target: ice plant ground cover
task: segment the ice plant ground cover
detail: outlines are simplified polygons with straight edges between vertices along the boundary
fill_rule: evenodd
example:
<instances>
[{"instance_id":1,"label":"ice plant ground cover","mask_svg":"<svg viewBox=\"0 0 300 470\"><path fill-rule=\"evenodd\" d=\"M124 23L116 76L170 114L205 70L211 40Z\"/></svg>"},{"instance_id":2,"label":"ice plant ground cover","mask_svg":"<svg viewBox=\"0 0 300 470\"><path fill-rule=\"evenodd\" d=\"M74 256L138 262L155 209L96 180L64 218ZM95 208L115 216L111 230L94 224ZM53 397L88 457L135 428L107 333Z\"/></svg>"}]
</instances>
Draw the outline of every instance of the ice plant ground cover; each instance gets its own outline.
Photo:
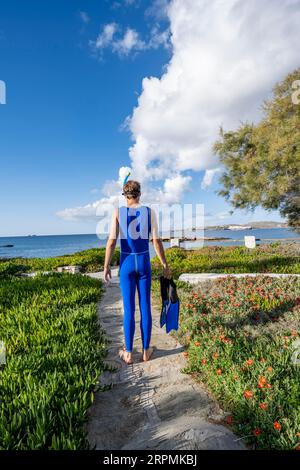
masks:
<instances>
[{"instance_id":1,"label":"ice plant ground cover","mask_svg":"<svg viewBox=\"0 0 300 470\"><path fill-rule=\"evenodd\" d=\"M185 372L192 375L210 390L228 414L225 422L252 447L262 449L300 449L300 366L298 358L300 359L299 333L300 329L300 280L296 278L280 279L258 276L239 279L231 277L193 287L180 283L181 315L179 339L186 349L184 353L187 361Z\"/></svg>"},{"instance_id":2,"label":"ice plant ground cover","mask_svg":"<svg viewBox=\"0 0 300 470\"><path fill-rule=\"evenodd\" d=\"M87 410L93 400L93 393L104 365L104 358L106 354L105 339L97 323L97 302L101 296L102 286L100 281L79 275L61 274L39 275L35 279L0 276L0 338L6 346L6 365L0 365L0 449L18 450L27 449L82 449L87 447L84 426Z\"/></svg>"},{"instance_id":3,"label":"ice plant ground cover","mask_svg":"<svg viewBox=\"0 0 300 470\"><path fill-rule=\"evenodd\" d=\"M300 266L299 245L293 244L286 244L275 243L267 245L262 245L253 250L242 247L224 247L214 246L191 250L186 250L178 248L167 249L167 258L171 266L173 277L176 278L183 273L192 273L196 272L201 273L254 273L261 272L265 273L269 272L276 273L300 273ZM152 262L153 268L153 272L157 275L161 273L161 267L157 257Z\"/></svg>"}]
</instances>

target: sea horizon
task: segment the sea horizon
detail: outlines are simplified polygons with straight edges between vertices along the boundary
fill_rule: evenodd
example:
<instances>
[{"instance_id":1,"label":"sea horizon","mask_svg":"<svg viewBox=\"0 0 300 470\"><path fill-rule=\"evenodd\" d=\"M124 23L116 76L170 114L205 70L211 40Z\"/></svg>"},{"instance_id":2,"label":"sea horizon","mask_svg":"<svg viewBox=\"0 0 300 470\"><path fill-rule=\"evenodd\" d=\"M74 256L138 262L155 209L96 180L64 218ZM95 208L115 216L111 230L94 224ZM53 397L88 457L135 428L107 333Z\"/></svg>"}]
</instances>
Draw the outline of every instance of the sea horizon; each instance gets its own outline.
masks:
<instances>
[{"instance_id":1,"label":"sea horizon","mask_svg":"<svg viewBox=\"0 0 300 470\"><path fill-rule=\"evenodd\" d=\"M106 246L107 234L101 239L95 234L47 235L0 237L0 258L10 259L13 258L43 258L67 255L93 248L102 248ZM190 240L183 242L182 247L189 249L205 246L244 246L244 236L249 235L255 236L258 245L279 241L285 242L290 241L294 241L300 244L300 235L290 229L284 228L253 228L244 230L228 230L214 229L216 230L205 229L201 231L190 231L188 235L198 237L217 238L212 240ZM154 251L151 243L150 250L151 257L154 257ZM165 249L170 246L170 241L164 241ZM176 231L174 235L176 238Z\"/></svg>"}]
</instances>

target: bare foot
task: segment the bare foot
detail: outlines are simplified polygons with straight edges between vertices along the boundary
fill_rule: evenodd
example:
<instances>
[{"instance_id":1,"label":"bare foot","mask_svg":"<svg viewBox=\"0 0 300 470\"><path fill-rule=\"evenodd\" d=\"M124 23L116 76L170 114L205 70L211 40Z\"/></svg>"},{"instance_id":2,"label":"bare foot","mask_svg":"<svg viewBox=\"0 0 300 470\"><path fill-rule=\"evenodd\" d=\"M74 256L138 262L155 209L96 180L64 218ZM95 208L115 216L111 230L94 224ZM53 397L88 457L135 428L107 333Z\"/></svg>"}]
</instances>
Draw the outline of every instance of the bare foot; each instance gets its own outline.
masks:
<instances>
[{"instance_id":1,"label":"bare foot","mask_svg":"<svg viewBox=\"0 0 300 470\"><path fill-rule=\"evenodd\" d=\"M129 352L124 349L120 349L119 352L119 356L125 363L129 365L129 364L133 364L132 353L133 352Z\"/></svg>"},{"instance_id":2,"label":"bare foot","mask_svg":"<svg viewBox=\"0 0 300 470\"><path fill-rule=\"evenodd\" d=\"M153 353L153 349L154 348L150 347L149 348L143 351L143 361L149 361Z\"/></svg>"}]
</instances>

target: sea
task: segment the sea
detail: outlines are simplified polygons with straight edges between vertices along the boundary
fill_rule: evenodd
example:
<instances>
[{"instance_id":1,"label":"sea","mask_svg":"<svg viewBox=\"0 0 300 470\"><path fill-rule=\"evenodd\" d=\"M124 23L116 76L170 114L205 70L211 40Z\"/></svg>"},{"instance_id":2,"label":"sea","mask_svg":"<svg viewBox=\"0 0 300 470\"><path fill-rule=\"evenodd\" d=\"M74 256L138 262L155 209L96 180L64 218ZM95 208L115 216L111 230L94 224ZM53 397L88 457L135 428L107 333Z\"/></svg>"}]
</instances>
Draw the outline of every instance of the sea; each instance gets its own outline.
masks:
<instances>
[{"instance_id":1,"label":"sea","mask_svg":"<svg viewBox=\"0 0 300 470\"><path fill-rule=\"evenodd\" d=\"M0 237L0 258L12 258L16 257L31 258L42 258L59 256L67 254L71 254L91 248L104 247L106 243L106 238L99 239L96 234L75 234L73 235L26 236L12 237ZM300 235L286 228L266 228L268 229L230 230L205 230L201 232L193 232L192 236L216 237L220 238L224 237L227 240L222 240L188 241L183 243L184 248L194 248L202 246L209 246L213 245L218 246L239 246L244 245L244 235L250 235L255 236L258 245L278 241L285 242L294 241L300 244ZM151 243L150 250L151 258L155 254ZM163 242L166 248L170 246L170 242Z\"/></svg>"}]
</instances>

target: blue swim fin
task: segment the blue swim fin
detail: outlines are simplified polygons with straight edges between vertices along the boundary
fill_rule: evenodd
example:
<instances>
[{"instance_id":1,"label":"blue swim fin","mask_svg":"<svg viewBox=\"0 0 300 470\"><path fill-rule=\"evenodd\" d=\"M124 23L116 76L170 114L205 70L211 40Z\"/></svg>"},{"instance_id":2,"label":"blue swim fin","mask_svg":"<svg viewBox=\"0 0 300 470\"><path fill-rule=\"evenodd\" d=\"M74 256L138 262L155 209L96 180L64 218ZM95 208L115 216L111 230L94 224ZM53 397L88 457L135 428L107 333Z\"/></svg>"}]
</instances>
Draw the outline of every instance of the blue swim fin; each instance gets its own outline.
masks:
<instances>
[{"instance_id":1,"label":"blue swim fin","mask_svg":"<svg viewBox=\"0 0 300 470\"><path fill-rule=\"evenodd\" d=\"M162 308L160 318L160 326L161 328L166 324L167 312L168 301L163 301L162 306Z\"/></svg>"},{"instance_id":2,"label":"blue swim fin","mask_svg":"<svg viewBox=\"0 0 300 470\"><path fill-rule=\"evenodd\" d=\"M168 333L172 330L178 330L179 318L179 301L178 299L175 303L169 302L166 319L166 332Z\"/></svg>"},{"instance_id":3,"label":"blue swim fin","mask_svg":"<svg viewBox=\"0 0 300 470\"><path fill-rule=\"evenodd\" d=\"M178 330L179 316L179 299L177 293L176 285L174 281L163 276L161 276L160 279L161 292L162 304L162 308L160 318L160 325L162 328L166 323L166 332L168 333L172 330Z\"/></svg>"}]
</instances>

